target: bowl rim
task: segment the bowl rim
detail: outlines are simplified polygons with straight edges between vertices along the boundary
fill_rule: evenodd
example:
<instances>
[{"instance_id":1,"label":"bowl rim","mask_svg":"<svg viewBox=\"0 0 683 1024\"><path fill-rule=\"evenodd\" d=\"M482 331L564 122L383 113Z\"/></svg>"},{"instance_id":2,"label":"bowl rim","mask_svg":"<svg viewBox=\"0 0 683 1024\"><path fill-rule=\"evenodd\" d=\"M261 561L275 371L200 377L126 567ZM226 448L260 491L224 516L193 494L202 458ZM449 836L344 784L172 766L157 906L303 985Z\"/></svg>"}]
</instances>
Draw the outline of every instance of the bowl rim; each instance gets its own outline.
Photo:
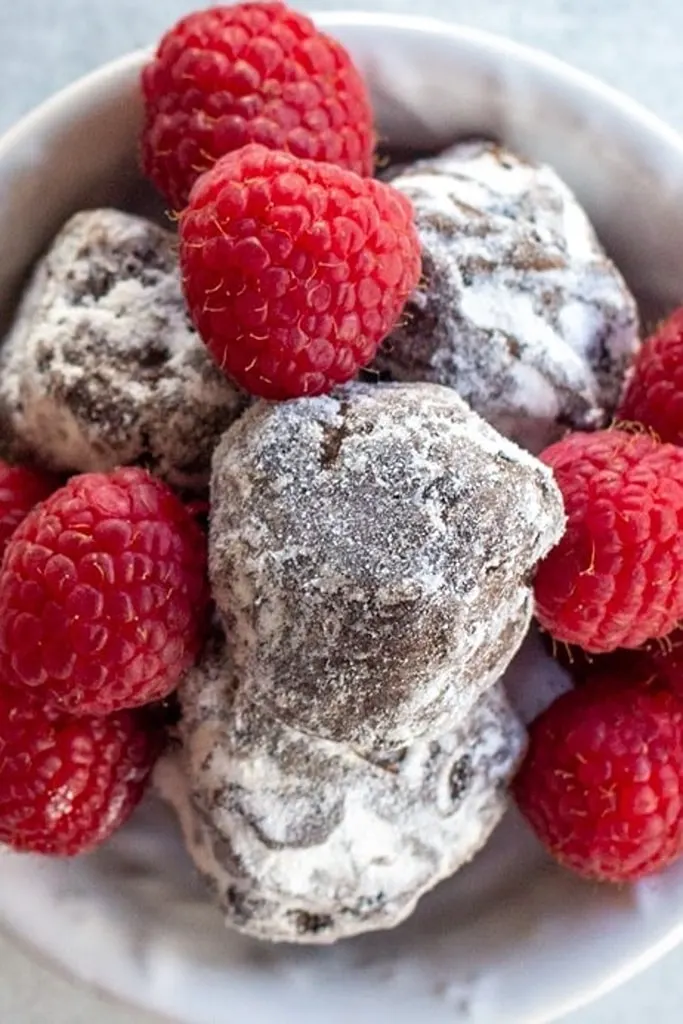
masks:
<instances>
[{"instance_id":1,"label":"bowl rim","mask_svg":"<svg viewBox=\"0 0 683 1024\"><path fill-rule=\"evenodd\" d=\"M670 150L683 167L683 136L639 102L587 72L575 68L561 59L527 44L517 42L488 31L433 17L383 12L336 10L313 11L309 15L324 29L332 30L347 27L376 30L386 28L411 34L448 36L473 52L487 52L495 60L507 59L548 76L572 92L593 98L652 139L654 145ZM154 49L144 46L101 65L61 88L24 115L0 136L0 169L15 147L20 146L35 133L73 117L79 106L94 107L122 82L128 82ZM553 1007L554 1014L564 1015L606 994L631 977L648 967L683 941L683 918L646 949L606 974L602 981ZM28 941L14 933L14 929L3 924L0 928L26 949L30 946ZM31 956L57 964L50 956L31 948ZM58 967L59 973L71 974L66 968Z\"/></svg>"},{"instance_id":2,"label":"bowl rim","mask_svg":"<svg viewBox=\"0 0 683 1024\"><path fill-rule=\"evenodd\" d=\"M345 27L380 29L384 27L410 34L450 36L474 50L486 50L500 58L509 57L516 62L543 72L575 91L594 96L648 133L655 135L660 144L673 148L683 160L683 135L638 101L590 73L576 68L562 59L527 44L515 41L489 31L468 26L459 22L418 15L365 11L340 10L308 11L311 18L323 28ZM0 135L0 163L10 151L44 122L60 118L72 104L88 95L91 104L120 79L127 79L133 70L138 70L155 47L141 47L107 62L64 86L25 114Z\"/></svg>"}]
</instances>

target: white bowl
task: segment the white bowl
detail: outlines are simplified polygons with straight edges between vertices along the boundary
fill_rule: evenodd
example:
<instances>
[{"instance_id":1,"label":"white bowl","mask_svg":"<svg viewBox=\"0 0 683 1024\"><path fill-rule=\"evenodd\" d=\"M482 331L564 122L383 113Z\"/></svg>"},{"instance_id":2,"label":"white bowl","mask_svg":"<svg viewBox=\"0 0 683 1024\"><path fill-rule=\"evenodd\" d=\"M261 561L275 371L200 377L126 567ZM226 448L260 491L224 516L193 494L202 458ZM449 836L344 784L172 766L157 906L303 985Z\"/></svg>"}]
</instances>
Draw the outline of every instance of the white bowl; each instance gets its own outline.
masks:
<instances>
[{"instance_id":1,"label":"white bowl","mask_svg":"<svg viewBox=\"0 0 683 1024\"><path fill-rule=\"evenodd\" d=\"M371 1024L388 1019L403 1024L419 1019L427 1024L529 1024L553 1019L615 985L654 960L683 937L683 864L637 887L618 889L585 884L551 866L526 831L512 815L477 862L423 900L414 918L393 932L369 935L325 950L262 946L226 931L194 879L169 813L151 798L131 823L102 852L70 863L5 854L0 877L0 922L74 974L132 1002L190 1024L240 1022L290 1024ZM494 135L525 155L550 162L576 191L647 312L657 314L683 301L683 142L655 118L606 87L548 57L479 32L415 18L349 13L320 15L319 21L350 46L371 84L382 133L394 144L431 148L468 134ZM136 208L147 199L134 167L140 111L136 77L145 55L135 54L98 71L50 100L0 141L0 319L7 318L27 268L66 217L83 206L110 203Z\"/></svg>"}]
</instances>

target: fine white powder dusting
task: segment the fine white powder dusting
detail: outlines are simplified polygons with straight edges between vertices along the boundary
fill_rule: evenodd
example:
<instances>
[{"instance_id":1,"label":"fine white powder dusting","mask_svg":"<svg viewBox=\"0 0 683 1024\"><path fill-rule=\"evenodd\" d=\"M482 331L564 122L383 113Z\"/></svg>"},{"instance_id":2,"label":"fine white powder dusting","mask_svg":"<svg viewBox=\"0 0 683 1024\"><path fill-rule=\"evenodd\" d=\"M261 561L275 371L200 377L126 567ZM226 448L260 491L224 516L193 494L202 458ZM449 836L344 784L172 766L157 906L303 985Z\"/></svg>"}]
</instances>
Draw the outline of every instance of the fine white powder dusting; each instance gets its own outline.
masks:
<instances>
[{"instance_id":1,"label":"fine white powder dusting","mask_svg":"<svg viewBox=\"0 0 683 1024\"><path fill-rule=\"evenodd\" d=\"M211 495L210 568L214 599L224 622L244 691L294 727L371 750L407 743L422 735L438 735L465 714L482 691L500 677L525 635L531 615L530 577L538 560L557 542L565 525L561 496L547 467L496 433L450 389L428 384L352 384L327 397L276 404L257 403L228 431L215 453Z\"/></svg>"},{"instance_id":2,"label":"fine white powder dusting","mask_svg":"<svg viewBox=\"0 0 683 1024\"><path fill-rule=\"evenodd\" d=\"M453 387L476 411L507 436L536 453L568 429L593 429L606 423L619 398L624 375L638 345L637 307L617 269L606 257L587 218L570 191L548 167L530 164L490 142L462 143L436 158L403 169L391 182L413 200L423 248L423 281L407 307L402 323L383 345L374 367L393 380L431 381Z\"/></svg>"},{"instance_id":3,"label":"fine white powder dusting","mask_svg":"<svg viewBox=\"0 0 683 1024\"><path fill-rule=\"evenodd\" d=\"M410 914L421 895L466 862L483 846L508 804L505 791L524 751L525 733L498 686L487 692L459 725L435 739L418 741L391 754L361 756L349 746L313 737L285 725L244 697L220 633L215 633L203 663L191 672L180 689L182 749L161 763L155 776L162 794L177 810L191 855L231 926L261 939L325 944L364 931L394 926Z\"/></svg>"},{"instance_id":4,"label":"fine white powder dusting","mask_svg":"<svg viewBox=\"0 0 683 1024\"><path fill-rule=\"evenodd\" d=\"M212 451L220 436L246 405L246 398L227 381L209 357L189 321L182 297L174 236L146 220L114 210L94 210L77 214L68 221L36 268L13 325L0 351L0 419L18 458L29 456L58 471L105 471L119 464L140 463L182 488L201 488L207 484Z\"/></svg>"}]
</instances>

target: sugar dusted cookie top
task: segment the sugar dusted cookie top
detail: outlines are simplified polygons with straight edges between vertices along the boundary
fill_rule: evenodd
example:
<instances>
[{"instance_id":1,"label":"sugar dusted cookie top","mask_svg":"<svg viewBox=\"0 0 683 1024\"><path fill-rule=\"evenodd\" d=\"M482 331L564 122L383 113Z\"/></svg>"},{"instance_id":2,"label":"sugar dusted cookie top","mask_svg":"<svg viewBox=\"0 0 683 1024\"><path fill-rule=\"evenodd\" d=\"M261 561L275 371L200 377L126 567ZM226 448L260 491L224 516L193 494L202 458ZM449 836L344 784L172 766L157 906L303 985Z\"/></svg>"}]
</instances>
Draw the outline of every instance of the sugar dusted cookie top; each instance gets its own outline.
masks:
<instances>
[{"instance_id":1,"label":"sugar dusted cookie top","mask_svg":"<svg viewBox=\"0 0 683 1024\"><path fill-rule=\"evenodd\" d=\"M550 168L527 163L493 143L461 143L437 157L403 169L391 182L414 201L423 248L423 282L407 307L402 324L384 344L375 366L397 380L431 381L453 387L478 412L505 435L538 452L568 429L590 429L604 425L617 403L626 369L639 341L636 304L617 270L605 255L588 220L573 195Z\"/></svg>"},{"instance_id":2,"label":"sugar dusted cookie top","mask_svg":"<svg viewBox=\"0 0 683 1024\"><path fill-rule=\"evenodd\" d=\"M187 318L180 287L174 236L146 220L114 210L80 212L68 221L36 268L15 321L0 351L0 415L19 455L27 451L51 469L84 471L105 470L118 464L141 463L176 485L189 488L206 485L212 449L223 432L247 403L212 362Z\"/></svg>"},{"instance_id":3,"label":"sugar dusted cookie top","mask_svg":"<svg viewBox=\"0 0 683 1024\"><path fill-rule=\"evenodd\" d=\"M560 537L564 523L561 497L547 468L485 425L451 389L431 385L352 385L329 397L253 406L225 435L213 458L210 566L214 598L225 623L245 692L291 724L313 734L353 743L363 749L392 747L448 728L504 670L526 632L531 613L530 577L536 563Z\"/></svg>"},{"instance_id":4,"label":"sugar dusted cookie top","mask_svg":"<svg viewBox=\"0 0 683 1024\"><path fill-rule=\"evenodd\" d=\"M361 757L348 746L311 737L287 726L245 698L220 638L214 638L203 663L191 672L181 687L183 748L176 762L168 759L157 771L158 786L178 811L190 853L231 926L263 940L326 943L364 931L392 927L409 915L422 894L463 865L482 847L506 808L505 784L511 779L524 749L525 733L498 686L489 691L457 726L436 739L420 741L384 757Z\"/></svg>"}]
</instances>

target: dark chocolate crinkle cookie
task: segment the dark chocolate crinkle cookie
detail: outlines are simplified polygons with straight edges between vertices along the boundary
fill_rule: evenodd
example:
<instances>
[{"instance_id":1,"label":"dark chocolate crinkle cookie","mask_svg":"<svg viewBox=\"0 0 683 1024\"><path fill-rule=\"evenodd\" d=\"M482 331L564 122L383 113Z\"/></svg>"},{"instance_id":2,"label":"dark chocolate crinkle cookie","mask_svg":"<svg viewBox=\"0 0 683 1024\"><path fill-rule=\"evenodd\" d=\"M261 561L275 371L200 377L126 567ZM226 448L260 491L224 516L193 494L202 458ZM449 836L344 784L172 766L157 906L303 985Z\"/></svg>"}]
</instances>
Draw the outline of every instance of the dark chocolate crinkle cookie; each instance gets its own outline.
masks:
<instances>
[{"instance_id":1,"label":"dark chocolate crinkle cookie","mask_svg":"<svg viewBox=\"0 0 683 1024\"><path fill-rule=\"evenodd\" d=\"M316 735L353 743L363 750L390 747L444 731L501 675L526 633L531 613L531 575L537 562L559 538L565 524L561 497L548 468L489 428L451 389L427 384L349 385L331 396L277 404L257 403L226 433L213 458L210 571L215 601L226 627L245 692L289 724Z\"/></svg>"},{"instance_id":2,"label":"dark chocolate crinkle cookie","mask_svg":"<svg viewBox=\"0 0 683 1024\"><path fill-rule=\"evenodd\" d=\"M0 350L0 421L17 457L32 456L46 466L58 470L103 471L120 464L141 463L179 487L195 488L207 485L211 455L218 438L246 406L248 400L231 385L213 363L189 321L182 296L174 236L146 220L115 210L102 209L79 213L68 221L36 268L13 325Z\"/></svg>"},{"instance_id":3,"label":"dark chocolate crinkle cookie","mask_svg":"<svg viewBox=\"0 0 683 1024\"><path fill-rule=\"evenodd\" d=\"M407 306L401 324L383 344L374 367L383 376L402 381L429 381L453 387L476 411L507 436L537 453L568 429L592 429L605 425L617 404L626 370L639 343L637 306L621 276L605 254L587 218L574 196L551 169L524 161L493 143L471 142L457 145L439 156L403 169L391 182L413 201L423 249L423 279Z\"/></svg>"},{"instance_id":4,"label":"dark chocolate crinkle cookie","mask_svg":"<svg viewBox=\"0 0 683 1024\"><path fill-rule=\"evenodd\" d=\"M260 939L324 944L365 931L392 927L408 916L425 892L467 862L484 844L507 807L506 788L524 751L525 732L497 685L482 697L459 724L440 737L416 742L390 754L361 756L349 746L315 738L290 728L247 699L235 677L233 666L220 640L214 639L202 663L190 672L180 689L182 748L157 767L157 787L178 812L190 854L231 926Z\"/></svg>"}]
</instances>

